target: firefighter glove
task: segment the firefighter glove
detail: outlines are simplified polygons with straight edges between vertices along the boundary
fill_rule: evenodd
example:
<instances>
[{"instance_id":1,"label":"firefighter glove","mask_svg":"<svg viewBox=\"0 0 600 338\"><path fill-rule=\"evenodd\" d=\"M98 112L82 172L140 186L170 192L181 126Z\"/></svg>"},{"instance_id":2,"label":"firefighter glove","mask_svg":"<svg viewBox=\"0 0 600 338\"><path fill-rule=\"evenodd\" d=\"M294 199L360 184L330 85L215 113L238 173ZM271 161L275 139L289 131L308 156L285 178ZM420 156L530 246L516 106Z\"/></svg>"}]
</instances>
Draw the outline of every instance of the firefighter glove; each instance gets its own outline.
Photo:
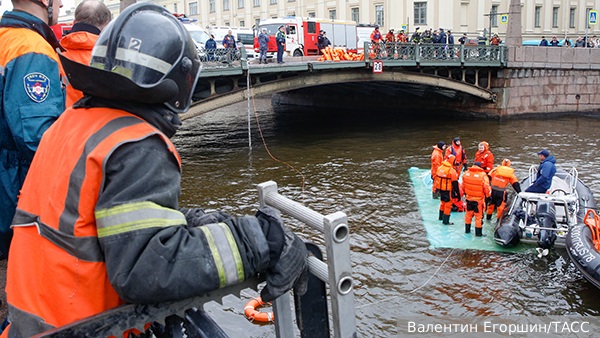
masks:
<instances>
[{"instance_id":1,"label":"firefighter glove","mask_svg":"<svg viewBox=\"0 0 600 338\"><path fill-rule=\"evenodd\" d=\"M467 164L465 161L463 164L463 167L465 171L468 170Z\"/></svg>"},{"instance_id":2,"label":"firefighter glove","mask_svg":"<svg viewBox=\"0 0 600 338\"><path fill-rule=\"evenodd\" d=\"M268 266L265 273L267 283L261 292L261 297L264 302L269 302L274 300L286 292L293 288L296 293L301 296L306 292L308 280L308 272L306 262L306 258L308 254L304 243L290 230L285 227L281 218L279 211L273 208L267 206L261 208L256 215L269 246L269 254L270 258Z\"/></svg>"}]
</instances>

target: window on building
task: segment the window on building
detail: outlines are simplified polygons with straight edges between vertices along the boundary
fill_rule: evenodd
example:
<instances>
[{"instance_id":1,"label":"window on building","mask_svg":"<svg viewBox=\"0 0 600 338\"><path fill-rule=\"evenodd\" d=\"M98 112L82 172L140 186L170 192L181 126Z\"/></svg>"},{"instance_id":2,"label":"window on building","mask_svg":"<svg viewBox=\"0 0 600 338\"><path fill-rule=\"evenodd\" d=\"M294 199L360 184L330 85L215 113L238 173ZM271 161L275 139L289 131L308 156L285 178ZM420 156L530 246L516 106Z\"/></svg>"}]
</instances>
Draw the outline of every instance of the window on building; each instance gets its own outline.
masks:
<instances>
[{"instance_id":1,"label":"window on building","mask_svg":"<svg viewBox=\"0 0 600 338\"><path fill-rule=\"evenodd\" d=\"M173 8L173 12L176 13L177 13L178 8L177 7L178 4L176 3L174 3Z\"/></svg>"},{"instance_id":2,"label":"window on building","mask_svg":"<svg viewBox=\"0 0 600 338\"><path fill-rule=\"evenodd\" d=\"M244 8L244 0L238 0L238 8Z\"/></svg>"},{"instance_id":3,"label":"window on building","mask_svg":"<svg viewBox=\"0 0 600 338\"><path fill-rule=\"evenodd\" d=\"M315 18L315 12L309 12L308 15L309 18Z\"/></svg>"},{"instance_id":4,"label":"window on building","mask_svg":"<svg viewBox=\"0 0 600 338\"><path fill-rule=\"evenodd\" d=\"M571 28L575 28L575 24L576 8L571 8L570 11L570 16L569 27Z\"/></svg>"},{"instance_id":5,"label":"window on building","mask_svg":"<svg viewBox=\"0 0 600 338\"><path fill-rule=\"evenodd\" d=\"M288 2L295 2L297 0L288 0Z\"/></svg>"},{"instance_id":6,"label":"window on building","mask_svg":"<svg viewBox=\"0 0 600 338\"><path fill-rule=\"evenodd\" d=\"M461 26L468 26L468 4L463 4L465 3L461 4Z\"/></svg>"},{"instance_id":7,"label":"window on building","mask_svg":"<svg viewBox=\"0 0 600 338\"><path fill-rule=\"evenodd\" d=\"M190 15L197 15L198 13L198 3L196 2L191 2L193 3L189 3L189 9Z\"/></svg>"},{"instance_id":8,"label":"window on building","mask_svg":"<svg viewBox=\"0 0 600 338\"><path fill-rule=\"evenodd\" d=\"M270 4L277 4L277 0L270 0Z\"/></svg>"},{"instance_id":9,"label":"window on building","mask_svg":"<svg viewBox=\"0 0 600 338\"><path fill-rule=\"evenodd\" d=\"M230 22L225 22L225 26L230 26Z\"/></svg>"},{"instance_id":10,"label":"window on building","mask_svg":"<svg viewBox=\"0 0 600 338\"><path fill-rule=\"evenodd\" d=\"M214 13L215 11L215 1L217 0L209 0L209 11L210 13ZM196 12L197 10L197 3L196 5ZM191 3L190 6L191 8Z\"/></svg>"},{"instance_id":11,"label":"window on building","mask_svg":"<svg viewBox=\"0 0 600 338\"><path fill-rule=\"evenodd\" d=\"M334 19L335 21L336 17L337 14L335 9L331 10L329 10L329 17L330 19Z\"/></svg>"},{"instance_id":12,"label":"window on building","mask_svg":"<svg viewBox=\"0 0 600 338\"><path fill-rule=\"evenodd\" d=\"M224 11L229 10L229 0L223 0L223 9Z\"/></svg>"},{"instance_id":13,"label":"window on building","mask_svg":"<svg viewBox=\"0 0 600 338\"><path fill-rule=\"evenodd\" d=\"M254 7L260 7L260 1L262 0L254 0Z\"/></svg>"},{"instance_id":14,"label":"window on building","mask_svg":"<svg viewBox=\"0 0 600 338\"><path fill-rule=\"evenodd\" d=\"M497 12L498 14L498 5L493 5L491 8L491 13L492 15L490 16L491 24L492 27L498 27Z\"/></svg>"},{"instance_id":15,"label":"window on building","mask_svg":"<svg viewBox=\"0 0 600 338\"><path fill-rule=\"evenodd\" d=\"M541 6L537 6L535 7L534 26L536 27L540 27L540 20Z\"/></svg>"},{"instance_id":16,"label":"window on building","mask_svg":"<svg viewBox=\"0 0 600 338\"><path fill-rule=\"evenodd\" d=\"M240 27L245 27L245 20L240 20L240 25L239 23Z\"/></svg>"},{"instance_id":17,"label":"window on building","mask_svg":"<svg viewBox=\"0 0 600 338\"><path fill-rule=\"evenodd\" d=\"M559 7L553 7L552 23L552 27L556 28L558 27L558 23Z\"/></svg>"},{"instance_id":18,"label":"window on building","mask_svg":"<svg viewBox=\"0 0 600 338\"><path fill-rule=\"evenodd\" d=\"M382 5L377 5L375 9L376 19L376 23L381 26L385 25L384 24L384 6Z\"/></svg>"},{"instance_id":19,"label":"window on building","mask_svg":"<svg viewBox=\"0 0 600 338\"><path fill-rule=\"evenodd\" d=\"M426 25L427 23L426 16L427 18L427 3L425 2L415 2L414 5L414 24L417 25Z\"/></svg>"},{"instance_id":20,"label":"window on building","mask_svg":"<svg viewBox=\"0 0 600 338\"><path fill-rule=\"evenodd\" d=\"M360 18L359 13L359 8L357 7L351 9L351 13L352 21L354 21L358 23L360 22L359 20Z\"/></svg>"},{"instance_id":21,"label":"window on building","mask_svg":"<svg viewBox=\"0 0 600 338\"><path fill-rule=\"evenodd\" d=\"M259 18L255 18L255 24L257 28L259 27L261 19Z\"/></svg>"}]
</instances>

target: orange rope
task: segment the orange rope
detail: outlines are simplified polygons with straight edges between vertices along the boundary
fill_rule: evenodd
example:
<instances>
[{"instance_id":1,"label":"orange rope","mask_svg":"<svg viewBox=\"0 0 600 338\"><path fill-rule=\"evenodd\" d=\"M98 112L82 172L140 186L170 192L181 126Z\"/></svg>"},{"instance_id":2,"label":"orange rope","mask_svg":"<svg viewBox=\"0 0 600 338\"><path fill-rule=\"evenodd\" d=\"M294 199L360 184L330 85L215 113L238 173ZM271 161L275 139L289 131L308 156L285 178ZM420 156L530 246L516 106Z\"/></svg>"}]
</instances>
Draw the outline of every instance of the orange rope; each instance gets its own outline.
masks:
<instances>
[{"instance_id":1,"label":"orange rope","mask_svg":"<svg viewBox=\"0 0 600 338\"><path fill-rule=\"evenodd\" d=\"M302 176L302 204L305 205L305 176L298 170L295 167L284 161L279 160L272 155L267 145L263 135L256 109L255 102L255 97L252 86L252 82L250 79L249 83L251 92L251 96L254 110L255 117L261 138L264 146L266 150L269 155L274 161L282 163L286 165L298 173Z\"/></svg>"}]
</instances>

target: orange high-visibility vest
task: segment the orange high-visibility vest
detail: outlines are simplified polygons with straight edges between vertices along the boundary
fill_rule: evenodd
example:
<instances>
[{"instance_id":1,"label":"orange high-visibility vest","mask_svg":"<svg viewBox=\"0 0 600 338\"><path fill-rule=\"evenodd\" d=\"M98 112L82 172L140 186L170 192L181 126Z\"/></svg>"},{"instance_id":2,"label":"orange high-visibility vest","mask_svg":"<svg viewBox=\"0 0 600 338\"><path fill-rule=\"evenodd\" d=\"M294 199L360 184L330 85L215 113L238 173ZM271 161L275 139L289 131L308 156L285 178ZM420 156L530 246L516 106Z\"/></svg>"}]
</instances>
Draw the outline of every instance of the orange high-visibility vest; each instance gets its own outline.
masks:
<instances>
[{"instance_id":1,"label":"orange high-visibility vest","mask_svg":"<svg viewBox=\"0 0 600 338\"><path fill-rule=\"evenodd\" d=\"M95 206L104 182L104 165L114 150L123 144L137 141L156 135L161 137L181 168L179 156L167 136L139 117L120 110L105 108L77 109L68 108L42 137L40 149L56 149L57 151L38 151L25 181L13 223L14 235L11 247L6 289L12 323L2 336L28 336L90 316L115 307L124 303L110 283L108 278L102 250L99 243L95 215Z\"/></svg>"},{"instance_id":2,"label":"orange high-visibility vest","mask_svg":"<svg viewBox=\"0 0 600 338\"><path fill-rule=\"evenodd\" d=\"M468 169L463 176L463 185L467 199L481 199L485 197L490 195L490 189L488 180L487 175L481 167L473 166Z\"/></svg>"},{"instance_id":3,"label":"orange high-visibility vest","mask_svg":"<svg viewBox=\"0 0 600 338\"><path fill-rule=\"evenodd\" d=\"M452 191L452 182L458 180L458 175L453 167L449 161L443 161L437 172L435 180L435 188L446 191Z\"/></svg>"},{"instance_id":4,"label":"orange high-visibility vest","mask_svg":"<svg viewBox=\"0 0 600 338\"><path fill-rule=\"evenodd\" d=\"M498 190L506 190L507 185L514 183L518 181L514 174L514 168L509 167L501 165L492 171L491 176L492 180L491 181L491 188Z\"/></svg>"}]
</instances>

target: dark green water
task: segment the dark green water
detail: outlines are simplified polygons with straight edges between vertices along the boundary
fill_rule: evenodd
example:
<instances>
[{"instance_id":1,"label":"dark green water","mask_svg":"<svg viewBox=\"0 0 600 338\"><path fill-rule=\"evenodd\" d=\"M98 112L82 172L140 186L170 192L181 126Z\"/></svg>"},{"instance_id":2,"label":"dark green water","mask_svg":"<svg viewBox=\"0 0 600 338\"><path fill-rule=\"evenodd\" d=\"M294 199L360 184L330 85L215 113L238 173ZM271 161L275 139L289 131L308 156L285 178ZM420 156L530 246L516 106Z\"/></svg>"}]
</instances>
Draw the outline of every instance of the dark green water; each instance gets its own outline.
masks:
<instances>
[{"instance_id":1,"label":"dark green water","mask_svg":"<svg viewBox=\"0 0 600 338\"><path fill-rule=\"evenodd\" d=\"M426 282L450 254L452 249L430 249L408 173L409 167L429 168L432 146L441 140L448 143L457 135L463 140L470 166L480 140L488 141L499 165L502 158L510 158L518 178L524 178L530 165L540 162L535 152L546 148L558 159L557 167L567 170L574 166L578 169L580 178L590 187L596 197L600 196L599 117L568 117L549 119L493 121L456 120L451 118L422 116L416 113L324 111L296 109L273 111L268 100L256 100L258 116L268 148L275 157L294 166L306 177L305 186L302 190L302 177L284 164L273 161L266 152L258 131L256 120L252 115L252 151L248 148L247 109L245 104L228 107L188 120L174 139L183 161L181 206L200 206L210 211L221 210L233 215L253 214L258 205L257 184L270 180L278 182L279 192L324 214L342 211L349 216L358 332L364 337L388 337L396 335L397 316L443 315L462 316L497 315L600 315L600 291L586 281L569 261L565 251L554 251L542 260L531 254L513 254L457 249L427 285L415 292L410 292ZM234 297L225 298L224 306L212 305L206 307L231 337L274 337L273 325L250 324L243 316L244 304L256 294L249 290L240 301ZM314 232L304 228L303 236L321 244ZM290 222L292 229L302 233L301 224Z\"/></svg>"}]
</instances>

